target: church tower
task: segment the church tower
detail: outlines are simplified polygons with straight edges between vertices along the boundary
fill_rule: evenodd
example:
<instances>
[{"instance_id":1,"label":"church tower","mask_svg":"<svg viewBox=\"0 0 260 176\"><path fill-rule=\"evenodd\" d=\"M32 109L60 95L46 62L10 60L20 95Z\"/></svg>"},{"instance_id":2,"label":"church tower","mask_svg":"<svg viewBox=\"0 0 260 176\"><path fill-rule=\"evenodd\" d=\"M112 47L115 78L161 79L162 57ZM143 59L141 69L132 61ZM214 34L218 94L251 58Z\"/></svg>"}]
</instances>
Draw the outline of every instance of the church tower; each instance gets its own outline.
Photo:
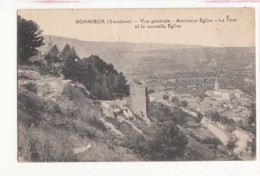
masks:
<instances>
[{"instance_id":1,"label":"church tower","mask_svg":"<svg viewBox=\"0 0 260 176\"><path fill-rule=\"evenodd\" d=\"M216 78L214 85L214 90L217 91L219 90L219 85L217 77Z\"/></svg>"}]
</instances>

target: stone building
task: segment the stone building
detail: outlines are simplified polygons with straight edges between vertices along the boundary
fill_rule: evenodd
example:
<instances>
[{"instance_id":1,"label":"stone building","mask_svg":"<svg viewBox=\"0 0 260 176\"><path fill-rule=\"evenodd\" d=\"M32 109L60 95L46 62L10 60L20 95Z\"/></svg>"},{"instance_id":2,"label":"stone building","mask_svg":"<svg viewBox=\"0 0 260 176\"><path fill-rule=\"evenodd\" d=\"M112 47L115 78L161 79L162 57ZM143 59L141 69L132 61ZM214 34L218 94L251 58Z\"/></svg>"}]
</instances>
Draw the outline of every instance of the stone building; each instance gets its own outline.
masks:
<instances>
[{"instance_id":1,"label":"stone building","mask_svg":"<svg viewBox=\"0 0 260 176\"><path fill-rule=\"evenodd\" d=\"M146 84L137 80L133 80L130 84L130 91L129 102L130 108L132 112L143 120L146 124L150 125L151 123L148 117L147 116L147 88Z\"/></svg>"},{"instance_id":2,"label":"stone building","mask_svg":"<svg viewBox=\"0 0 260 176\"><path fill-rule=\"evenodd\" d=\"M210 97L215 99L220 100L227 102L230 102L232 99L237 98L243 98L245 95L241 90L237 89L229 90L231 89L220 89L220 86L218 82L218 81L217 77L214 84L214 88L215 89L206 91L206 95Z\"/></svg>"}]
</instances>

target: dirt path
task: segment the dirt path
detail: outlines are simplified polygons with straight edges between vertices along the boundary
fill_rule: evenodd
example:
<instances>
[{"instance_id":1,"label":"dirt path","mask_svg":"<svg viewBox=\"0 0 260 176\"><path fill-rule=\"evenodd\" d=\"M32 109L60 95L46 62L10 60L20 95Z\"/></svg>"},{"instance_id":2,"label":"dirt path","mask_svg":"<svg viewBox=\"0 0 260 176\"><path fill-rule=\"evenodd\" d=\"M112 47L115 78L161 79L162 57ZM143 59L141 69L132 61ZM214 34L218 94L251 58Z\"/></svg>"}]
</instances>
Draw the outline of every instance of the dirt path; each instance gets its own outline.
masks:
<instances>
[{"instance_id":1,"label":"dirt path","mask_svg":"<svg viewBox=\"0 0 260 176\"><path fill-rule=\"evenodd\" d=\"M206 118L202 119L201 123L206 127L208 128L210 132L214 134L224 145L227 145L229 140L229 138L222 129L219 128L209 122L207 122L209 121L204 119Z\"/></svg>"},{"instance_id":2,"label":"dirt path","mask_svg":"<svg viewBox=\"0 0 260 176\"><path fill-rule=\"evenodd\" d=\"M225 132L221 129L217 127L213 124L212 124L209 122L208 121L204 116L201 122L201 124L202 124L215 136L225 145L227 145L227 144L229 140L229 138ZM183 111L189 114L193 117L197 117L197 114L194 112L184 108L181 108Z\"/></svg>"}]
</instances>

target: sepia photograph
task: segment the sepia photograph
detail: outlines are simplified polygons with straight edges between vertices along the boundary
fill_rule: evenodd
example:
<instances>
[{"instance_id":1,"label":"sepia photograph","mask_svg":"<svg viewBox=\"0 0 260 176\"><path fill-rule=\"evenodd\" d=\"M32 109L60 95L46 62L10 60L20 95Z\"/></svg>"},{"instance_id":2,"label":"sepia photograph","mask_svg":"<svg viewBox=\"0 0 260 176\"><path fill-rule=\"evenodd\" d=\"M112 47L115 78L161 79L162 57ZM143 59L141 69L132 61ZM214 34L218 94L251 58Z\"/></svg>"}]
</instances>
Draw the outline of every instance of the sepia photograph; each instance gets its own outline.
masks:
<instances>
[{"instance_id":1,"label":"sepia photograph","mask_svg":"<svg viewBox=\"0 0 260 176\"><path fill-rule=\"evenodd\" d=\"M124 9L17 9L17 162L83 162L184 161L249 161L256 160L256 71L255 8L206 8Z\"/></svg>"}]
</instances>

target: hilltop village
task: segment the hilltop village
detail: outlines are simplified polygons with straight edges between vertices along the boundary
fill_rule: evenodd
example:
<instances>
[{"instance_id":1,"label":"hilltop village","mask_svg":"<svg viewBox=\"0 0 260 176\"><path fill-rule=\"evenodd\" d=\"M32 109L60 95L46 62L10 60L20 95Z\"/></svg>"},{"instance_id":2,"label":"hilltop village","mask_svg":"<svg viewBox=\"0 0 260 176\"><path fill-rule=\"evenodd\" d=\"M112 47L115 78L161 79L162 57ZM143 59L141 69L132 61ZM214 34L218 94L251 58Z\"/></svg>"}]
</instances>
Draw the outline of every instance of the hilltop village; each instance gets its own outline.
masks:
<instances>
[{"instance_id":1,"label":"hilltop village","mask_svg":"<svg viewBox=\"0 0 260 176\"><path fill-rule=\"evenodd\" d=\"M228 145L228 142L235 139L237 144L234 150L240 157L244 158L248 158L250 151L247 150L248 148L247 144L253 140L254 136L254 131L250 130L251 126L255 127L255 121L252 121L253 106L253 97L245 93L238 89L221 89L221 86L216 78L213 86L213 90L207 90L204 97L194 96L191 94L179 94L175 92L171 91L161 91L150 94L150 101L153 102L153 101L161 103L167 106L173 107L177 104L181 104L181 109L185 112L196 118L199 116L202 118L201 122L204 126L208 128L210 132L214 134L224 145Z\"/></svg>"},{"instance_id":2,"label":"hilltop village","mask_svg":"<svg viewBox=\"0 0 260 176\"><path fill-rule=\"evenodd\" d=\"M129 54L129 48L135 48L135 44L120 44L115 47L116 55L111 49L98 55L89 54L81 57L78 53L86 50L90 52L89 48L80 49L83 44L77 45L78 40L70 40L57 37L41 37L41 32L37 33L38 38L33 50L27 47L29 41L23 40L22 36L32 34L20 26L29 26L38 30L37 24L18 16L18 31L19 35L18 52L18 157L19 162L80 161L183 161L236 160L254 160L256 151L255 108L254 82L254 66L239 58L241 62L235 69L232 67L234 59L233 55L239 53L239 57L251 58L252 54L251 49L245 48L242 54L238 52L243 49L226 49L228 54L233 56L228 59L223 59L222 55L217 59L212 57L209 61L207 54L211 56L223 49L209 48L186 48L187 52L183 52L184 46L179 50L168 46L142 44L142 48L154 48L161 47L163 51L138 51L137 49ZM88 43L88 46L95 46L106 45L102 43ZM119 47L127 45L126 49L119 54ZM203 53L207 57L200 60L199 53ZM246 85L236 80L244 79ZM229 64L218 64L227 60ZM234 69L226 72L229 67ZM225 66L219 69L218 65ZM199 70L203 65L205 69ZM182 53L192 53L187 55ZM179 55L176 60L175 55Z\"/></svg>"}]
</instances>

